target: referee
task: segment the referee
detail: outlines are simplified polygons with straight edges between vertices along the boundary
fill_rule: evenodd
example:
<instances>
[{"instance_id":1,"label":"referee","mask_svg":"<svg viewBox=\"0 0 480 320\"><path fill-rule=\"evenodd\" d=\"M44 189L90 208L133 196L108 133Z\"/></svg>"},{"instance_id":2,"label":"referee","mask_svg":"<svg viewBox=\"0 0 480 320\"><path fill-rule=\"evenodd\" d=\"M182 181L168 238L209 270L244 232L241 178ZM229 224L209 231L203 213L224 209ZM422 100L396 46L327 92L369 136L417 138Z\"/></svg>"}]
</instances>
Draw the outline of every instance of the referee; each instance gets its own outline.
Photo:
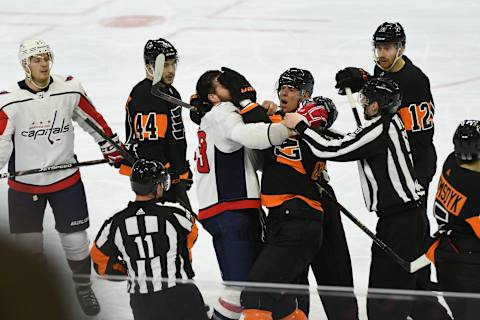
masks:
<instances>
[{"instance_id":1,"label":"referee","mask_svg":"<svg viewBox=\"0 0 480 320\"><path fill-rule=\"evenodd\" d=\"M194 284L177 282L178 279L185 280L192 279L194 274L189 256L188 238L190 233L195 229L191 213L185 208L175 203L165 202L163 196L170 186L170 176L160 162L140 159L133 165L131 177L131 186L136 195L135 201L129 203L127 208L117 213L104 223L97 236L91 251L91 255L96 272L102 276L128 276L128 291L130 295L130 303L135 320L172 319L195 320L207 319L204 302L199 290Z\"/></svg>"},{"instance_id":2,"label":"referee","mask_svg":"<svg viewBox=\"0 0 480 320\"><path fill-rule=\"evenodd\" d=\"M378 236L405 260L412 260L423 253L428 221L422 213L421 200L424 192L417 180L414 172L407 135L401 120L395 113L401 102L401 95L398 85L390 79L382 78L374 78L366 82L359 94L359 100L364 110L364 117L367 121L354 132L338 138L328 138L310 129L298 114L287 114L283 123L288 127L294 128L308 144L315 155L321 158L337 161L349 161L358 160L362 188L366 205L369 211L374 211L379 218L376 230ZM373 244L369 283L369 288L418 289L417 274L409 274ZM412 300L393 301L395 300L367 299L367 310L369 319L404 319L411 313Z\"/></svg>"}]
</instances>

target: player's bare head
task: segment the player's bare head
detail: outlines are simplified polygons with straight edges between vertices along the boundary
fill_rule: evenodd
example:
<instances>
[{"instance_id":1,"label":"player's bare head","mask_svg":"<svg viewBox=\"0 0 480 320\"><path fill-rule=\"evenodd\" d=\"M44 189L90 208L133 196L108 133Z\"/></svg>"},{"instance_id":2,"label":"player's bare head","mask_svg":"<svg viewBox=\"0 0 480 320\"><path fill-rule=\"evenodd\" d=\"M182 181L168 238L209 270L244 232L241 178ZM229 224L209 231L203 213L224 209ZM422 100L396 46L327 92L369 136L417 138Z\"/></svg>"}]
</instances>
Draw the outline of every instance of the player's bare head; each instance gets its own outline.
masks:
<instances>
[{"instance_id":1,"label":"player's bare head","mask_svg":"<svg viewBox=\"0 0 480 320\"><path fill-rule=\"evenodd\" d=\"M196 90L199 96L202 101L207 101L215 105L223 101L230 101L231 97L230 92L218 81L218 77L223 73L219 70L210 70L203 73L197 81Z\"/></svg>"},{"instance_id":2,"label":"player's bare head","mask_svg":"<svg viewBox=\"0 0 480 320\"><path fill-rule=\"evenodd\" d=\"M281 109L286 113L295 111L298 107L299 103L305 99L310 98L313 93L314 81L312 74L308 70L296 68L290 68L281 74L277 82L276 87Z\"/></svg>"},{"instance_id":3,"label":"player's bare head","mask_svg":"<svg viewBox=\"0 0 480 320\"><path fill-rule=\"evenodd\" d=\"M25 70L26 79L42 85L46 82L48 84L50 77L50 72L53 61L53 53L49 45L42 40L36 39L27 39L20 44L18 56L23 69Z\"/></svg>"},{"instance_id":4,"label":"player's bare head","mask_svg":"<svg viewBox=\"0 0 480 320\"><path fill-rule=\"evenodd\" d=\"M469 163L480 160L480 120L465 120L460 123L454 134L453 139L455 157L459 163Z\"/></svg>"},{"instance_id":5,"label":"player's bare head","mask_svg":"<svg viewBox=\"0 0 480 320\"><path fill-rule=\"evenodd\" d=\"M156 59L159 54L163 54L165 57L165 62L163 67L162 82L168 85L172 84L174 79L178 60L179 60L178 53L176 49L168 40L161 38L158 39L148 40L144 47L144 59L147 76L153 77L153 73L155 68L155 63Z\"/></svg>"},{"instance_id":6,"label":"player's bare head","mask_svg":"<svg viewBox=\"0 0 480 320\"><path fill-rule=\"evenodd\" d=\"M376 63L381 69L389 71L402 56L405 48L406 40L406 36L403 28L400 23L396 22L395 23L385 22L378 26L373 35L372 40L374 55L374 59Z\"/></svg>"},{"instance_id":7,"label":"player's bare head","mask_svg":"<svg viewBox=\"0 0 480 320\"><path fill-rule=\"evenodd\" d=\"M155 198L161 198L164 192L168 191L171 185L170 176L164 166L159 161L140 159L133 164L131 176L130 177L131 187L137 196L141 196Z\"/></svg>"}]
</instances>

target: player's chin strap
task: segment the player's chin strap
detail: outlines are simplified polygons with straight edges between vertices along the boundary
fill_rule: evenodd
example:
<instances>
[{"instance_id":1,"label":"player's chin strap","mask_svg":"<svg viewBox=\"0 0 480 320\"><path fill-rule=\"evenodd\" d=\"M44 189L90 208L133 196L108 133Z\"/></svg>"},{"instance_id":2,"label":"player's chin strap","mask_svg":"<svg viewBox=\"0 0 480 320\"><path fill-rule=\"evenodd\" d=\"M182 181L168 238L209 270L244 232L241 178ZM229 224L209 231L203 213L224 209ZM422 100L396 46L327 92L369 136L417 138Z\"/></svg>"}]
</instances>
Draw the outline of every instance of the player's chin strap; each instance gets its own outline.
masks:
<instances>
[{"instance_id":1,"label":"player's chin strap","mask_svg":"<svg viewBox=\"0 0 480 320\"><path fill-rule=\"evenodd\" d=\"M407 261L399 256L395 251L386 244L357 218L348 210L341 204L327 191L323 187L320 183L316 182L321 194L325 195L329 200L339 208L341 212L345 215L357 226L372 239L375 245L376 245L385 253L397 263L405 270L410 273L414 273L419 270L429 265L430 265L431 261L423 254L419 257L411 262Z\"/></svg>"},{"instance_id":2,"label":"player's chin strap","mask_svg":"<svg viewBox=\"0 0 480 320\"><path fill-rule=\"evenodd\" d=\"M402 56L402 54L400 54L400 51L402 47L401 48L401 44L397 49L396 56L393 62L390 66L389 68L385 69L380 65L378 61L378 57L377 57L374 52L374 61L377 66L382 70L388 72L390 72L395 66L398 61Z\"/></svg>"}]
</instances>

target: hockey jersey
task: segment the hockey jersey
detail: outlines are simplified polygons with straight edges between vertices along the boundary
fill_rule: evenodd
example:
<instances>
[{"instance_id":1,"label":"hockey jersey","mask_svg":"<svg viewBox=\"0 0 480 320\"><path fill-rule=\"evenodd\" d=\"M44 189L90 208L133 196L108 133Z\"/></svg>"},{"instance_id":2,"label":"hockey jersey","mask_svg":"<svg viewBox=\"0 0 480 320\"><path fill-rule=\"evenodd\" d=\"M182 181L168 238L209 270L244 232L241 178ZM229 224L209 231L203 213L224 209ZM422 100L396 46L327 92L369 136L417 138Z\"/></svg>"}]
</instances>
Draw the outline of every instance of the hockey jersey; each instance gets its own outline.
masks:
<instances>
[{"instance_id":1,"label":"hockey jersey","mask_svg":"<svg viewBox=\"0 0 480 320\"><path fill-rule=\"evenodd\" d=\"M195 153L194 183L197 193L200 219L206 219L227 210L236 210L260 207L260 193L258 179L256 173L256 158L251 149L265 149L282 143L289 136L288 129L281 124L251 123L245 124L237 108L231 102L222 102L211 109L201 120L198 132L198 147Z\"/></svg>"},{"instance_id":2,"label":"hockey jersey","mask_svg":"<svg viewBox=\"0 0 480 320\"><path fill-rule=\"evenodd\" d=\"M435 201L434 214L440 229L447 232L449 236L455 239L460 239L463 245L461 250L468 250L480 252L480 199L478 189L478 184L480 180L480 173L460 167L456 162L454 154L452 152L445 161L439 181Z\"/></svg>"},{"instance_id":3,"label":"hockey jersey","mask_svg":"<svg viewBox=\"0 0 480 320\"><path fill-rule=\"evenodd\" d=\"M100 276L124 276L128 274L128 292L144 294L156 292L176 285L177 279L191 279L194 275L189 256L189 251L187 245L187 237L192 229L192 215L188 210L178 204L169 202L157 203L153 200L130 202L127 208L117 213L105 222L99 231L91 250L91 255L95 270Z\"/></svg>"},{"instance_id":4,"label":"hockey jersey","mask_svg":"<svg viewBox=\"0 0 480 320\"><path fill-rule=\"evenodd\" d=\"M367 121L353 133L348 134L342 138L328 138L308 128L304 122L300 122L295 128L310 147L316 157L337 161L349 161L358 160L359 170L364 198L368 210L377 212L377 214L398 212L402 212L407 206L418 206L420 198L424 195L424 190L417 181L413 167L408 141L402 122L397 115L386 115Z\"/></svg>"},{"instance_id":5,"label":"hockey jersey","mask_svg":"<svg viewBox=\"0 0 480 320\"><path fill-rule=\"evenodd\" d=\"M126 103L126 118L125 122L126 134L126 148L136 156L134 157L160 161L173 172L179 175L183 175L187 178L191 178L189 165L186 159L186 153L187 145L185 137L184 126L182 118L182 107L178 106L154 96L150 93L152 85L152 80L144 79L133 88ZM172 85L161 89L164 92L176 98L181 99L180 94Z\"/></svg>"},{"instance_id":6,"label":"hockey jersey","mask_svg":"<svg viewBox=\"0 0 480 320\"><path fill-rule=\"evenodd\" d=\"M430 83L428 77L416 66L411 61L408 57L403 56L405 63L404 67L397 72L388 72L383 70L376 66L374 72L374 77L384 77L392 79L399 85L402 97L402 104L397 112L401 118L407 132L413 157L413 161L417 177L422 186L427 187L435 174L437 157L433 142L434 126L433 118L435 109L430 87Z\"/></svg>"},{"instance_id":7,"label":"hockey jersey","mask_svg":"<svg viewBox=\"0 0 480 320\"><path fill-rule=\"evenodd\" d=\"M9 161L8 170L11 172L39 168L67 163L75 163L74 146L74 132L73 121L75 121L98 142L104 139L83 120L87 118L94 122L107 136L111 136L112 132L100 113L96 111L79 81L70 76L65 78L57 75L52 75L49 86L36 93L30 90L24 81L20 81L17 87L10 92L3 92L0 96L0 169ZM14 177L9 180L9 186L16 190L29 193L48 193L64 189L76 183L80 178L78 167L59 171Z\"/></svg>"}]
</instances>

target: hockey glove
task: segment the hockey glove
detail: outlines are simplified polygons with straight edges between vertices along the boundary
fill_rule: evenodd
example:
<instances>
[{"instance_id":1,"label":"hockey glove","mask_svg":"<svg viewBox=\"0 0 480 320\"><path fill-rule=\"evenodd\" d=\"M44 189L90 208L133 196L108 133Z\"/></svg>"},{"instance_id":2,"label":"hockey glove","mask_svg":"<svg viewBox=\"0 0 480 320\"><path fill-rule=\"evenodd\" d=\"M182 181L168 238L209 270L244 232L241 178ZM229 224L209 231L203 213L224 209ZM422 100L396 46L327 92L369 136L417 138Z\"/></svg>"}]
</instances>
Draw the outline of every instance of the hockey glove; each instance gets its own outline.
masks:
<instances>
[{"instance_id":1,"label":"hockey glove","mask_svg":"<svg viewBox=\"0 0 480 320\"><path fill-rule=\"evenodd\" d=\"M113 167L119 168L124 158L116 147L108 141L104 140L104 141L99 142L100 148L104 158L108 160L110 165L115 166ZM124 147L123 143L121 143L117 135L118 134L114 134L110 137L114 142L122 148L124 148Z\"/></svg>"},{"instance_id":2,"label":"hockey glove","mask_svg":"<svg viewBox=\"0 0 480 320\"><path fill-rule=\"evenodd\" d=\"M372 76L362 68L350 67L346 68L341 70L337 72L336 77L335 75L336 83L335 88L339 89L338 94L342 95L346 95L345 88L349 86L352 92L358 92L362 87L367 80Z\"/></svg>"},{"instance_id":3,"label":"hockey glove","mask_svg":"<svg viewBox=\"0 0 480 320\"><path fill-rule=\"evenodd\" d=\"M330 127L336 119L338 114L335 106L332 100L328 98L319 96L312 99L305 100L297 111L297 113L301 115L303 119L310 127L315 128L326 129Z\"/></svg>"},{"instance_id":4,"label":"hockey glove","mask_svg":"<svg viewBox=\"0 0 480 320\"><path fill-rule=\"evenodd\" d=\"M256 104L256 91L250 84L243 75L233 70L226 67L221 67L222 74L218 78L218 80L224 87L228 89L232 97L232 101L237 107L241 109L252 106L252 102Z\"/></svg>"},{"instance_id":5,"label":"hockey glove","mask_svg":"<svg viewBox=\"0 0 480 320\"><path fill-rule=\"evenodd\" d=\"M190 117L192 121L198 125L199 125L201 120L205 114L211 110L212 106L211 102L201 100L199 96L199 95L195 93L190 98L190 103L194 108L190 109Z\"/></svg>"}]
</instances>

